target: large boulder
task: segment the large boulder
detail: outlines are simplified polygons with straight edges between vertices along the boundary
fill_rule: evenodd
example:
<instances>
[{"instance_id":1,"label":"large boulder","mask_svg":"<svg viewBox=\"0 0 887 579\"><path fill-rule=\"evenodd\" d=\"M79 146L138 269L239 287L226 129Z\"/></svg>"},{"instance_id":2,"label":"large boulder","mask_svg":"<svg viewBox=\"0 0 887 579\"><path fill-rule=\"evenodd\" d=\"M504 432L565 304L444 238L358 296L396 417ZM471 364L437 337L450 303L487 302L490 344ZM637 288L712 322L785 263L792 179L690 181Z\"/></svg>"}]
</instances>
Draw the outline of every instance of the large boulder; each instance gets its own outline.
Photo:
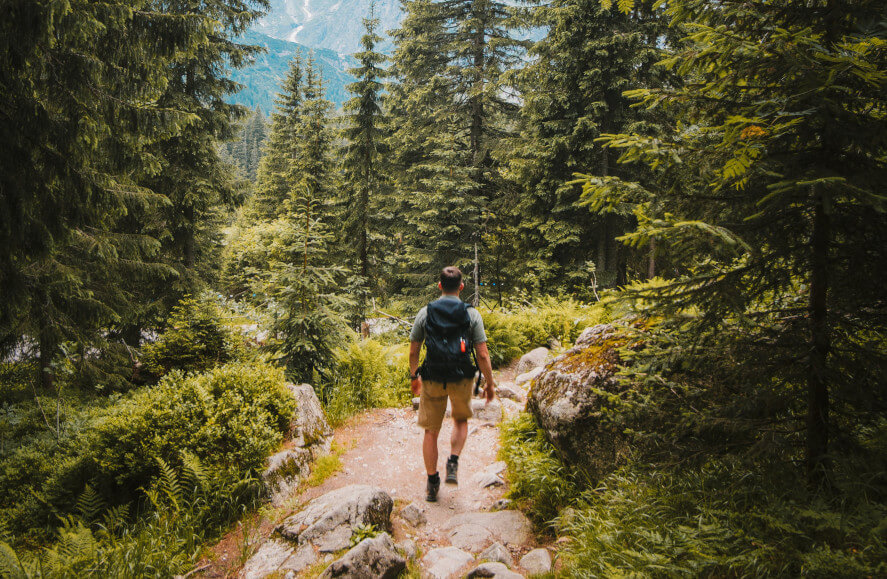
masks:
<instances>
[{"instance_id":1,"label":"large boulder","mask_svg":"<svg viewBox=\"0 0 887 579\"><path fill-rule=\"evenodd\" d=\"M297 410L293 420L293 441L297 447L310 447L320 445L333 433L327 421L320 402L312 386L308 384L294 385L290 384L286 385L297 401Z\"/></svg>"},{"instance_id":2,"label":"large boulder","mask_svg":"<svg viewBox=\"0 0 887 579\"><path fill-rule=\"evenodd\" d=\"M393 579L399 576L406 568L406 561L397 551L391 538L386 532L375 537L365 539L349 551L341 558L333 562L321 575L321 579L331 579L337 577L352 579Z\"/></svg>"},{"instance_id":3,"label":"large boulder","mask_svg":"<svg viewBox=\"0 0 887 579\"><path fill-rule=\"evenodd\" d=\"M282 576L289 572L298 573L316 562L318 557L313 547L309 544L296 547L284 541L273 539L264 543L259 549L245 564L239 575L240 579L260 579L270 575Z\"/></svg>"},{"instance_id":4,"label":"large boulder","mask_svg":"<svg viewBox=\"0 0 887 579\"><path fill-rule=\"evenodd\" d=\"M468 553L456 547L451 546L440 548L432 549L423 557L422 562L428 576L433 579L449 579L462 576L461 571L469 564L474 561L474 557Z\"/></svg>"},{"instance_id":5,"label":"large boulder","mask_svg":"<svg viewBox=\"0 0 887 579\"><path fill-rule=\"evenodd\" d=\"M283 450L269 457L268 466L262 476L264 484L271 498L272 504L278 506L295 491L302 479L308 475L314 456L308 448L297 448Z\"/></svg>"},{"instance_id":6,"label":"large boulder","mask_svg":"<svg viewBox=\"0 0 887 579\"><path fill-rule=\"evenodd\" d=\"M390 517L393 506L393 499L382 489L365 485L351 485L327 493L313 500L301 511L287 518L277 527L277 531L285 538L302 544L311 543L318 547L321 552L334 552L349 546L354 527L358 525L373 525L380 530L390 531Z\"/></svg>"},{"instance_id":7,"label":"large boulder","mask_svg":"<svg viewBox=\"0 0 887 579\"><path fill-rule=\"evenodd\" d=\"M532 550L522 557L519 564L529 575L542 575L550 572L552 568L552 562L551 557L547 549L542 548L538 548Z\"/></svg>"},{"instance_id":8,"label":"large boulder","mask_svg":"<svg viewBox=\"0 0 887 579\"><path fill-rule=\"evenodd\" d=\"M516 375L524 374L535 368L543 365L549 353L548 348L543 347L539 347L527 353L521 357L515 371Z\"/></svg>"},{"instance_id":9,"label":"large boulder","mask_svg":"<svg viewBox=\"0 0 887 579\"><path fill-rule=\"evenodd\" d=\"M524 546L532 540L533 534L531 523L521 512L511 510L492 512L469 512L456 515L449 520L443 527L448 533L451 545L476 553L481 551L496 540L507 546L518 547Z\"/></svg>"},{"instance_id":10,"label":"large boulder","mask_svg":"<svg viewBox=\"0 0 887 579\"><path fill-rule=\"evenodd\" d=\"M604 420L604 414L609 403L606 393L617 393L626 387L615 378L620 361L618 349L628 343L627 336L608 323L584 329L574 347L550 362L536 380L528 398L527 410L533 414L550 442L554 445L564 462L583 471L593 480L597 480L618 466L627 455L629 442L622 429Z\"/></svg>"}]
</instances>

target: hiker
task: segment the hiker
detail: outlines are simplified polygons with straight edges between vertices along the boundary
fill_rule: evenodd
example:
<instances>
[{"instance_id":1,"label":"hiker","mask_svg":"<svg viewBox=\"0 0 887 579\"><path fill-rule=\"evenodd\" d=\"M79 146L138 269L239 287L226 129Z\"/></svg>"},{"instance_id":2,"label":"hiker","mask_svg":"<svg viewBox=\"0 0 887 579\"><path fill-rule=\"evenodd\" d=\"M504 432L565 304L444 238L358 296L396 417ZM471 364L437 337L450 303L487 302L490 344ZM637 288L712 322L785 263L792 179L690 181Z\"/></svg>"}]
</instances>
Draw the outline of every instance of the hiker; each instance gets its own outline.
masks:
<instances>
[{"instance_id":1,"label":"hiker","mask_svg":"<svg viewBox=\"0 0 887 579\"><path fill-rule=\"evenodd\" d=\"M420 397L418 425L424 429L423 454L427 474L426 501L436 502L440 484L438 469L438 437L446 411L448 397L452 406L453 429L451 439L451 454L446 464L446 483L457 484L458 460L468 434L467 420L472 416L471 401L478 366L486 381L484 392L487 405L495 397L491 363L482 318L477 310L460 299L459 294L464 288L461 270L450 265L442 270L438 287L443 295L419 311L410 334L410 376L412 395ZM427 347L424 363L419 367L419 355L423 341ZM476 353L476 362L471 359Z\"/></svg>"}]
</instances>

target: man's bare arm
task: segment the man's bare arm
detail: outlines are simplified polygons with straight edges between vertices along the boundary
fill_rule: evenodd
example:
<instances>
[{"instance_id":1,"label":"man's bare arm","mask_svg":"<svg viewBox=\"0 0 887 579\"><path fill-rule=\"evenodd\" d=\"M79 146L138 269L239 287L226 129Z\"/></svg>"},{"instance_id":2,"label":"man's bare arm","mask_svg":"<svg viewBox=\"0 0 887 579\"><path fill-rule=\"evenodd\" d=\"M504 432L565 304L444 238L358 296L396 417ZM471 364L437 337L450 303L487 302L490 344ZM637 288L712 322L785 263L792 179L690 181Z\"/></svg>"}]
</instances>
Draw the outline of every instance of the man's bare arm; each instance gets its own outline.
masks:
<instances>
[{"instance_id":1,"label":"man's bare arm","mask_svg":"<svg viewBox=\"0 0 887 579\"><path fill-rule=\"evenodd\" d=\"M491 401L494 397L495 388L490 357L486 341L475 345L475 351L479 368L486 381L486 384L484 392L487 402Z\"/></svg>"},{"instance_id":2,"label":"man's bare arm","mask_svg":"<svg viewBox=\"0 0 887 579\"><path fill-rule=\"evenodd\" d=\"M409 360L410 374L412 376L416 375L418 369L420 352L422 344L421 342L411 341L410 344ZM418 396L421 390L421 379L411 380L411 389L414 396Z\"/></svg>"}]
</instances>

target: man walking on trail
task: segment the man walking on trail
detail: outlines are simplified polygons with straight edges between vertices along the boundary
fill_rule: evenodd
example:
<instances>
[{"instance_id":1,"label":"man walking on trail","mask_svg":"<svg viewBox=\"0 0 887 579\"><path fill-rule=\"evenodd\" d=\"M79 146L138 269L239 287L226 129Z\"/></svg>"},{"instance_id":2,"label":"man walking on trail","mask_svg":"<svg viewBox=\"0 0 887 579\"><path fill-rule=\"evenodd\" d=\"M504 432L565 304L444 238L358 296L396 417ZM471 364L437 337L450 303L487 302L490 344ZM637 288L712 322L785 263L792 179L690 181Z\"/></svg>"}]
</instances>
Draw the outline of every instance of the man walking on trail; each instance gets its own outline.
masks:
<instances>
[{"instance_id":1,"label":"man walking on trail","mask_svg":"<svg viewBox=\"0 0 887 579\"><path fill-rule=\"evenodd\" d=\"M442 293L441 297L419 311L410 334L410 376L413 395L420 397L418 424L424 429L423 454L428 477L426 501L436 502L440 483L438 468L438 438L449 398L452 407L453 429L451 439L451 454L446 464L446 483L456 484L459 458L468 434L467 420L472 416L471 399L478 366L486 381L484 392L487 405L494 397L494 385L492 370L482 318L475 308L463 302L458 296L464 287L461 270L453 266L443 268L438 286ZM419 367L419 356L423 341L426 346L426 358ZM471 359L476 353L476 362Z\"/></svg>"}]
</instances>

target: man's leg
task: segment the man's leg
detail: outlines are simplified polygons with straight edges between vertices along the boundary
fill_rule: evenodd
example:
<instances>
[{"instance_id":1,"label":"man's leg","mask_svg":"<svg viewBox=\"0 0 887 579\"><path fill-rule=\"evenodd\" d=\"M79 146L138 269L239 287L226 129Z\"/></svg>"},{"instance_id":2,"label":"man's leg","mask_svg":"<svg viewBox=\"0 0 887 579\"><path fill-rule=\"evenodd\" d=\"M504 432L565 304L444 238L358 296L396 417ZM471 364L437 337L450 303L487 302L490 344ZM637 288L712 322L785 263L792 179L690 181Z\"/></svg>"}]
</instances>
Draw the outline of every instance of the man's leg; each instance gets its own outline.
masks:
<instances>
[{"instance_id":1,"label":"man's leg","mask_svg":"<svg viewBox=\"0 0 887 579\"><path fill-rule=\"evenodd\" d=\"M451 454L455 456L459 456L464 446L468 433L468 419L453 419L453 429L451 437Z\"/></svg>"},{"instance_id":2,"label":"man's leg","mask_svg":"<svg viewBox=\"0 0 887 579\"><path fill-rule=\"evenodd\" d=\"M423 454L426 470L428 475L433 475L438 472L437 468L438 460L438 439L439 431L425 430L423 445Z\"/></svg>"}]
</instances>

